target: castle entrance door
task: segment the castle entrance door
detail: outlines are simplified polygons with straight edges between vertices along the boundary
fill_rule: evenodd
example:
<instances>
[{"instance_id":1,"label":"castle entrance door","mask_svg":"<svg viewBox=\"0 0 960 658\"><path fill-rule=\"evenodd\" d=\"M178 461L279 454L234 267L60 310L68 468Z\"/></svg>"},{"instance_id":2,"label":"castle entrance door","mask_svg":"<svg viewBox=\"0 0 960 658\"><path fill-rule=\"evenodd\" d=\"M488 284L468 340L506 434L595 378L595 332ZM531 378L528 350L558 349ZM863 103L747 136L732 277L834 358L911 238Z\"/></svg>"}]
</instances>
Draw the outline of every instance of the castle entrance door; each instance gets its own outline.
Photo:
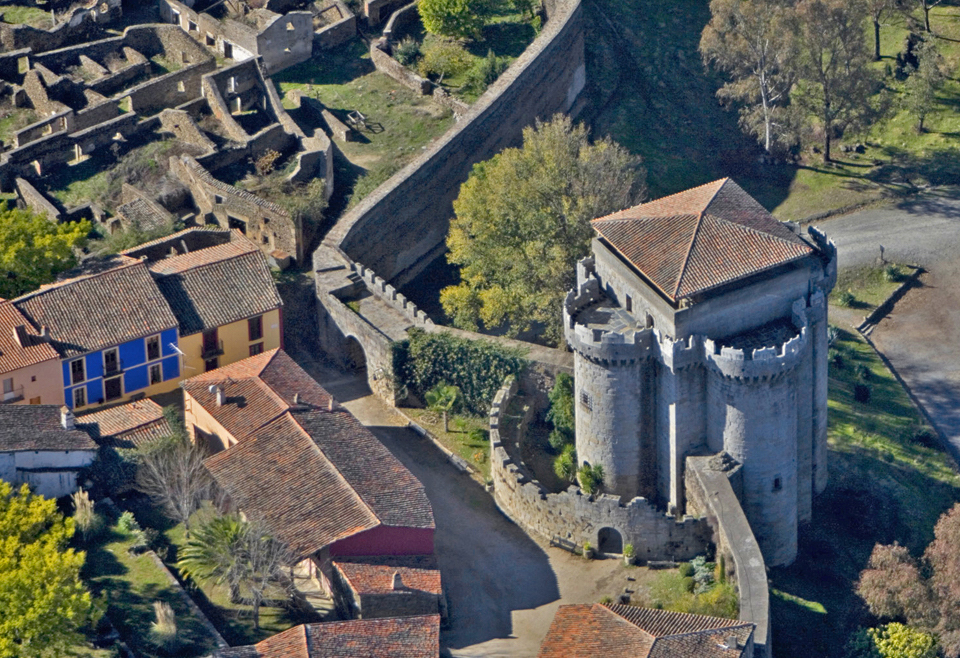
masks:
<instances>
[{"instance_id":1,"label":"castle entrance door","mask_svg":"<svg viewBox=\"0 0 960 658\"><path fill-rule=\"evenodd\" d=\"M623 550L623 542L622 537L619 531L613 528L609 528L605 527L600 529L598 535L598 551L601 553L622 554Z\"/></svg>"}]
</instances>

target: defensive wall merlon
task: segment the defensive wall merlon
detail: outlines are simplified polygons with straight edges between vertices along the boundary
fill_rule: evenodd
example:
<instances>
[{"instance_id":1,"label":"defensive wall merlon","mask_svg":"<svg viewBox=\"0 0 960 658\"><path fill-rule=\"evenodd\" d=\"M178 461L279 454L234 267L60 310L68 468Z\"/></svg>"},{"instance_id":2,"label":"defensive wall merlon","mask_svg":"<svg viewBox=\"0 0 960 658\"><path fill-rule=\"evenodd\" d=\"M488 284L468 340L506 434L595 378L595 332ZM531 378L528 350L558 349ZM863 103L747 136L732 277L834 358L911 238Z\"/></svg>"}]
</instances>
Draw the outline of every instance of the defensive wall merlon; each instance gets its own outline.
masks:
<instances>
[{"instance_id":1,"label":"defensive wall merlon","mask_svg":"<svg viewBox=\"0 0 960 658\"><path fill-rule=\"evenodd\" d=\"M358 263L351 263L351 268L360 278L367 289L372 293L408 318L417 326L435 326L433 320L423 311L417 308L416 304L407 298L384 279L376 274L373 270Z\"/></svg>"},{"instance_id":2,"label":"defensive wall merlon","mask_svg":"<svg viewBox=\"0 0 960 658\"><path fill-rule=\"evenodd\" d=\"M502 416L519 389L514 378L508 378L493 400L489 418L491 453L491 473L496 504L509 517L527 532L549 541L558 539L581 549L586 541L596 548L600 546L600 530L607 528L619 531L624 545L628 543L634 546L636 557L642 560L688 560L706 551L711 533L706 520L688 516L679 520L660 511L645 498L636 497L624 504L620 497L604 494L592 496L586 495L574 484L561 493L550 493L520 464L516 463L507 450L503 442L519 438L503 436ZM517 432L523 433L525 424L521 423Z\"/></svg>"},{"instance_id":3,"label":"defensive wall merlon","mask_svg":"<svg viewBox=\"0 0 960 658\"><path fill-rule=\"evenodd\" d=\"M757 624L754 637L755 658L772 658L772 635L770 621L769 593L766 566L761 550L742 508L738 493L742 480L741 466L726 455L715 456L687 457L685 485L688 509L703 516L713 530L713 540L717 548L717 554L724 557L727 577L736 583L740 610L739 619Z\"/></svg>"}]
</instances>

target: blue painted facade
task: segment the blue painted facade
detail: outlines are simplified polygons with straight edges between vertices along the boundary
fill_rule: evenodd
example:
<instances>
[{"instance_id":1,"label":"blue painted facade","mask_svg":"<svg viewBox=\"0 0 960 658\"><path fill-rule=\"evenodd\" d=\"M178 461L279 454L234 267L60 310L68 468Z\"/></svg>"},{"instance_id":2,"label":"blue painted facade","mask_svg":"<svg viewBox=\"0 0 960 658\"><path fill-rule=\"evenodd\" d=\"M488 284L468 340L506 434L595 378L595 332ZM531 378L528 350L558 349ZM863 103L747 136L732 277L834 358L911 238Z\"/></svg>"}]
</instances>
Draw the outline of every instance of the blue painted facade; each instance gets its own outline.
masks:
<instances>
[{"instance_id":1,"label":"blue painted facade","mask_svg":"<svg viewBox=\"0 0 960 658\"><path fill-rule=\"evenodd\" d=\"M160 333L160 354L158 358L148 360L147 341L157 334L141 337L115 346L62 361L62 367L65 404L71 408L75 408L75 391L82 387L85 392L85 403L82 408L93 406L108 401L119 400L166 381L180 379L180 355L177 349L179 336L176 328L169 328ZM105 353L116 348L119 361L119 372L115 374L121 378L122 384L119 396L106 400L106 379L112 380L113 376L104 379ZM82 359L84 367L84 380L76 384L72 382L72 363ZM160 365L161 377L160 382L150 383L150 367Z\"/></svg>"}]
</instances>

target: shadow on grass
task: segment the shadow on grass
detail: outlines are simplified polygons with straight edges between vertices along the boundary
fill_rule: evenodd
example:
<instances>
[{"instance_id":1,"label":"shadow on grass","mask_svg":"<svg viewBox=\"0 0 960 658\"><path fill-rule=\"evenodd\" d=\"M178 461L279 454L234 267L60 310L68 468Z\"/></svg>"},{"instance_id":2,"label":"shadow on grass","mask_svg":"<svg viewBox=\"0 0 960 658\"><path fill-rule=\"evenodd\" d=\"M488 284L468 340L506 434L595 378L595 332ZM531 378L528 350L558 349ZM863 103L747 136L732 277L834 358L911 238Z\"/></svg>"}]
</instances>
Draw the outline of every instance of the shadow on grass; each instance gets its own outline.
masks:
<instances>
[{"instance_id":1,"label":"shadow on grass","mask_svg":"<svg viewBox=\"0 0 960 658\"><path fill-rule=\"evenodd\" d=\"M519 57L536 36L533 26L528 23L507 22L488 23L483 30L483 37L481 41L469 43L467 49L474 55L480 57L486 57L488 50L492 50L498 56Z\"/></svg>"},{"instance_id":2,"label":"shadow on grass","mask_svg":"<svg viewBox=\"0 0 960 658\"><path fill-rule=\"evenodd\" d=\"M274 83L291 83L325 85L342 85L375 71L375 67L369 57L365 43L359 39L355 39L341 47L325 52L322 58L312 58L273 75Z\"/></svg>"}]
</instances>

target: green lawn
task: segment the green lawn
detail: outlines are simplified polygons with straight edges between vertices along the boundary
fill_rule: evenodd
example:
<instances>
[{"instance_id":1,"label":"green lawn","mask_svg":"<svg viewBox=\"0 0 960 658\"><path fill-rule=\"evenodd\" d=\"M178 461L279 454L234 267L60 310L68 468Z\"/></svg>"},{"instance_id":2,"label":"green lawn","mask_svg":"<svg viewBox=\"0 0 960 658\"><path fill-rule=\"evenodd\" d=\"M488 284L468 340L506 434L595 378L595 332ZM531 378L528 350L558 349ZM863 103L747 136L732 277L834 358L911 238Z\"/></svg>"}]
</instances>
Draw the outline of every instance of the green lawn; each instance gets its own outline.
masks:
<instances>
[{"instance_id":1,"label":"green lawn","mask_svg":"<svg viewBox=\"0 0 960 658\"><path fill-rule=\"evenodd\" d=\"M45 10L34 6L6 5L0 7L0 11L3 15L3 22L10 24L26 24L36 28L45 29L52 27L52 23L49 10Z\"/></svg>"},{"instance_id":2,"label":"green lawn","mask_svg":"<svg viewBox=\"0 0 960 658\"><path fill-rule=\"evenodd\" d=\"M159 566L147 554L131 555L128 550L134 541L132 536L113 525L95 545L86 547L88 554L82 575L95 595L105 594L109 603L108 616L121 635L122 639L140 656L149 658L165 656L149 639L149 630L154 618L153 602L160 600L169 603L174 610L183 645L176 655L184 658L207 655L217 647L214 639L191 612Z\"/></svg>"},{"instance_id":3,"label":"green lawn","mask_svg":"<svg viewBox=\"0 0 960 658\"><path fill-rule=\"evenodd\" d=\"M317 98L337 117L346 122L348 112L358 111L366 116L368 128L351 142L336 144L352 166L354 170L346 172L348 184L360 174L367 173L381 182L421 153L427 144L444 133L454 123L452 113L436 104L428 97L421 96L375 70L365 43L357 39L339 48L285 70L273 76L282 96L292 89L300 89ZM309 133L319 125L307 110L289 110L292 118ZM364 195L376 187L369 182L363 186Z\"/></svg>"},{"instance_id":4,"label":"green lawn","mask_svg":"<svg viewBox=\"0 0 960 658\"><path fill-rule=\"evenodd\" d=\"M39 120L39 117L33 109L27 108L16 108L8 107L0 111L0 140L6 146L12 146L13 137L16 132Z\"/></svg>"},{"instance_id":5,"label":"green lawn","mask_svg":"<svg viewBox=\"0 0 960 658\"><path fill-rule=\"evenodd\" d=\"M938 109L927 120L927 132L917 135L914 118L901 111L863 135L848 135L833 145L836 162L825 166L816 154L805 152L800 166L758 164L759 145L740 131L736 112L720 107L715 94L723 80L704 69L698 49L700 35L710 16L707 0L693 0L682 3L645 3L640 12L634 4L591 0L585 4L587 27L588 97L592 102L583 115L598 135L608 134L644 159L648 173L649 195L653 198L673 193L729 175L781 219L797 220L837 209L875 202L915 191L919 185L956 183L960 175L960 81L954 73L960 65L960 7L941 5L933 9L931 20L951 78L939 94ZM891 67L907 32L902 20L900 25L886 25L882 31L882 61L872 65L882 72ZM901 85L890 76L884 78L895 108ZM841 144L865 143L865 154L842 153ZM871 44L873 27L865 26ZM622 38L614 38L612 28Z\"/></svg>"},{"instance_id":6,"label":"green lawn","mask_svg":"<svg viewBox=\"0 0 960 658\"><path fill-rule=\"evenodd\" d=\"M488 430L488 419L484 417L460 416L451 416L449 422L449 431L444 431L442 419L439 414L424 409L408 408L402 408L401 411L416 422L447 448L467 461L479 471L486 482L490 476L489 451L489 440L485 438L482 442L470 438L470 432L477 429Z\"/></svg>"},{"instance_id":7,"label":"green lawn","mask_svg":"<svg viewBox=\"0 0 960 658\"><path fill-rule=\"evenodd\" d=\"M936 445L905 393L868 344L844 331L833 348L841 360L832 359L830 378L829 421L829 486L814 502L813 523L801 529L799 560L789 568L771 569L773 645L778 658L832 655L858 626L870 622L853 587L875 543L901 542L918 555L931 539L936 518L960 499L960 480L949 457ZM871 387L871 400L865 404L854 400L854 386L861 382ZM869 372L864 380L863 367Z\"/></svg>"},{"instance_id":8,"label":"green lawn","mask_svg":"<svg viewBox=\"0 0 960 658\"><path fill-rule=\"evenodd\" d=\"M867 266L847 269L839 272L836 286L830 296L830 302L835 304L838 296L844 292L850 292L856 298L851 308L863 309L867 312L872 311L891 295L914 270L910 267L899 265L891 264L893 276L889 276L887 267Z\"/></svg>"},{"instance_id":9,"label":"green lawn","mask_svg":"<svg viewBox=\"0 0 960 658\"><path fill-rule=\"evenodd\" d=\"M302 623L321 621L318 617L295 615L282 608L262 605L260 612L260 632L254 629L250 606L231 602L228 589L204 583L190 588L192 598L227 642L233 646L252 644ZM177 550L187 542L183 524L173 524L142 499L133 499L126 505L132 509L141 525L153 527L161 531L168 545L164 560L170 569L176 573ZM191 522L194 527L200 524L214 512L208 505L193 515Z\"/></svg>"}]
</instances>

